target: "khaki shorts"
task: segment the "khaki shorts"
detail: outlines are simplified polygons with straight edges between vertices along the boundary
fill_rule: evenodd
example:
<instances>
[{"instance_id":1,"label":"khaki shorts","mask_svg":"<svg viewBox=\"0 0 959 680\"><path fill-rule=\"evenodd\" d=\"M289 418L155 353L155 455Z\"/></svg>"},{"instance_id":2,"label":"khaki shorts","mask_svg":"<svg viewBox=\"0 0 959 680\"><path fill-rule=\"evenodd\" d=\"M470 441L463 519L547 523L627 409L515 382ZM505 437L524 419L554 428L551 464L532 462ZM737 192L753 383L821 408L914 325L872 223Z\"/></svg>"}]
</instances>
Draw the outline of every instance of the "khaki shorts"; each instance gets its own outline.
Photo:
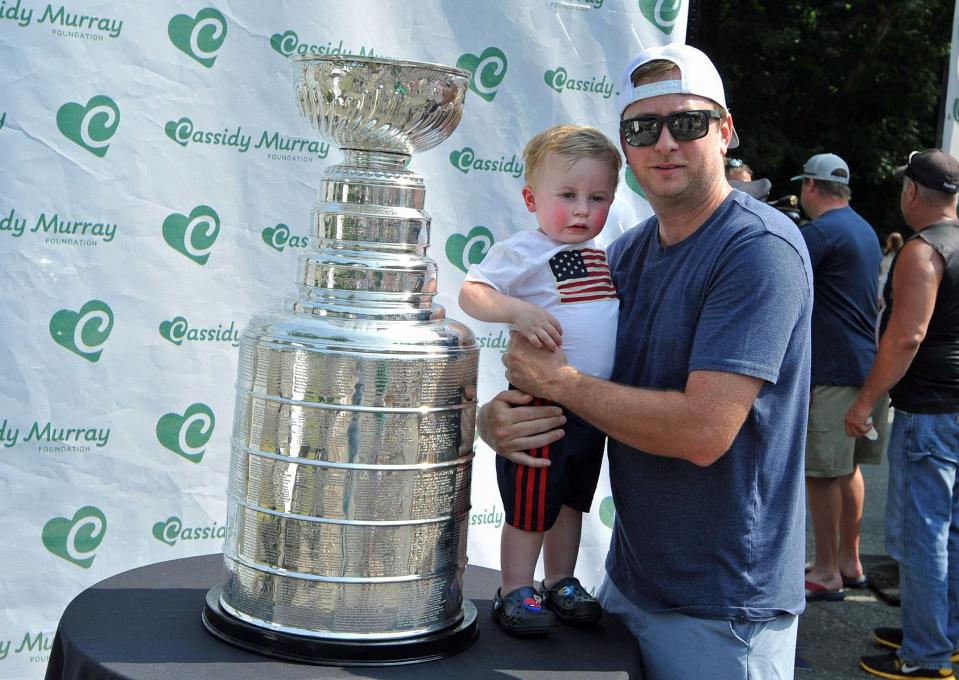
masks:
<instances>
[{"instance_id":1,"label":"khaki shorts","mask_svg":"<svg viewBox=\"0 0 959 680\"><path fill-rule=\"evenodd\" d=\"M844 420L846 413L858 394L860 388L847 386L813 386L810 401L805 463L807 476L821 478L835 478L850 474L860 464L880 464L887 446L889 427L889 399L887 395L878 400L872 413L873 423L879 435L878 439L851 438L846 435Z\"/></svg>"}]
</instances>

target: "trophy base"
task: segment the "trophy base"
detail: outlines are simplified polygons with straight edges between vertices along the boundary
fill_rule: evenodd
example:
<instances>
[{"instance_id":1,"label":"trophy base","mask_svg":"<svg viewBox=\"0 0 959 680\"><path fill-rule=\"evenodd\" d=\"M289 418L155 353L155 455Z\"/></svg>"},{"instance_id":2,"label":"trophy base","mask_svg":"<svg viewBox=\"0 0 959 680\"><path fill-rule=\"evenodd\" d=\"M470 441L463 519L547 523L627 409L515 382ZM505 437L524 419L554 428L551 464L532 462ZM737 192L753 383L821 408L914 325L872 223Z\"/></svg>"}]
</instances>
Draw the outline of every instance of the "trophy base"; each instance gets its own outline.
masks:
<instances>
[{"instance_id":1,"label":"trophy base","mask_svg":"<svg viewBox=\"0 0 959 680\"><path fill-rule=\"evenodd\" d=\"M409 664L435 660L461 652L473 644L478 637L477 610L470 600L463 601L464 618L458 625L442 631L422 635L383 641L354 641L321 639L265 629L243 621L225 612L219 604L222 584L208 591L202 617L205 628L214 636L226 642L253 652L301 663L332 666L383 666Z\"/></svg>"}]
</instances>

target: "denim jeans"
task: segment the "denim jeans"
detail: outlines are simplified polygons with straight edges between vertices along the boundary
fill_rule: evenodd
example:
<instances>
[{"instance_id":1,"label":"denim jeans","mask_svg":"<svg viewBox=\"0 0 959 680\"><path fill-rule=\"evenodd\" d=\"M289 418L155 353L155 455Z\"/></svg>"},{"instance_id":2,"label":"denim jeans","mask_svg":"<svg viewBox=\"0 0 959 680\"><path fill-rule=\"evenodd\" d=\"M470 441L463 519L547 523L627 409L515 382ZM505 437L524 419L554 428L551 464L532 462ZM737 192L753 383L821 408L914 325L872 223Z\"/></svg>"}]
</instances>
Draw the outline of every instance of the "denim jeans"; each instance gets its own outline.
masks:
<instances>
[{"instance_id":1,"label":"denim jeans","mask_svg":"<svg viewBox=\"0 0 959 680\"><path fill-rule=\"evenodd\" d=\"M647 680L700 680L704 678L720 678L724 680L793 680L794 673L798 618L794 615L783 615L767 621L749 622L697 618L674 612L652 612L641 608L625 597L607 575L596 596L606 612L618 618L629 630L639 643L644 675Z\"/></svg>"},{"instance_id":2,"label":"denim jeans","mask_svg":"<svg viewBox=\"0 0 959 680\"><path fill-rule=\"evenodd\" d=\"M899 654L904 663L931 668L951 668L949 657L959 642L959 475L959 413L935 414L913 414L896 409L888 450L889 480L885 524L886 548L892 558L899 562L903 644Z\"/></svg>"}]
</instances>

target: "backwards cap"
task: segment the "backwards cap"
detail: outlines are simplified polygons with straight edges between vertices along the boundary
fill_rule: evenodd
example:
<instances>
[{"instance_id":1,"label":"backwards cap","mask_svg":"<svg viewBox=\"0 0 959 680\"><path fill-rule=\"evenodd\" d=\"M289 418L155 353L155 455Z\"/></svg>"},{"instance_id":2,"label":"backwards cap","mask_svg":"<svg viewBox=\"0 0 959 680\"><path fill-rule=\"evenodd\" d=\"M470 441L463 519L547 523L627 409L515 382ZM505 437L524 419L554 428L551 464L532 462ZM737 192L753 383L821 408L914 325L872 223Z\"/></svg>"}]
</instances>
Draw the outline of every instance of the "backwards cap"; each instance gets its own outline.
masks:
<instances>
[{"instance_id":1,"label":"backwards cap","mask_svg":"<svg viewBox=\"0 0 959 680\"><path fill-rule=\"evenodd\" d=\"M928 149L923 151L910 154L907 164L896 169L894 176L901 181L903 175L922 185L940 192L948 194L954 194L959 193L959 160L939 149Z\"/></svg>"},{"instance_id":2,"label":"backwards cap","mask_svg":"<svg viewBox=\"0 0 959 680\"><path fill-rule=\"evenodd\" d=\"M710 99L728 113L722 80L714 65L706 54L694 47L679 43L672 43L667 45L650 47L635 55L624 70L618 98L619 116L634 102L665 94L687 94ZM652 82L633 87L632 75L638 68L651 61L664 60L674 63L680 71L680 79ZM729 148L739 147L738 133L733 129Z\"/></svg>"}]
</instances>

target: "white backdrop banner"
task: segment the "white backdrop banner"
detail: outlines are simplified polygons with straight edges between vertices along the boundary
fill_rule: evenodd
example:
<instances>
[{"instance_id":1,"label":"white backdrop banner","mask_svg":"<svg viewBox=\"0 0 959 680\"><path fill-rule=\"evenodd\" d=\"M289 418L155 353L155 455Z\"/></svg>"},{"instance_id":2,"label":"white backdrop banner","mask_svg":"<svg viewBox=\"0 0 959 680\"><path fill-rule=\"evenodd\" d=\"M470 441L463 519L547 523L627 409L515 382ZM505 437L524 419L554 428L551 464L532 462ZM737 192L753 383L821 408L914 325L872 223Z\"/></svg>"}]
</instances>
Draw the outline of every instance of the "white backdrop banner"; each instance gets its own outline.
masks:
<instances>
[{"instance_id":1,"label":"white backdrop banner","mask_svg":"<svg viewBox=\"0 0 959 680\"><path fill-rule=\"evenodd\" d=\"M959 158L959 1L957 1L954 11L952 33L951 50L946 91L946 105L943 119L942 140L942 149L955 157Z\"/></svg>"},{"instance_id":2,"label":"white backdrop banner","mask_svg":"<svg viewBox=\"0 0 959 680\"><path fill-rule=\"evenodd\" d=\"M480 261L493 243L535 225L522 203L523 146L534 133L563 121L592 124L617 139L617 77L626 60L643 46L685 40L687 0L452 0L249 3L232 1L160 2L0 0L0 365L3 369L0 409L0 529L5 537L0 588L0 678L42 678L59 615L74 596L97 581L143 564L218 551L223 540L238 339L253 312L280 304L292 289L297 254L310 246L309 219L323 166L340 161L340 151L316 139L295 109L288 57L301 54L371 55L455 65L473 72L462 124L443 145L414 157L410 168L425 178L432 225L430 255L440 267L439 301L451 317L470 323L481 345L480 401L506 386L499 359L508 339L505 326L470 321L455 304L468 264ZM478 441L473 477L468 556L476 564L497 567L503 510L497 493L492 452ZM587 586L598 586L614 512L604 480L586 522L578 573ZM605 234L608 241L650 213L635 181L626 171Z\"/></svg>"}]
</instances>

